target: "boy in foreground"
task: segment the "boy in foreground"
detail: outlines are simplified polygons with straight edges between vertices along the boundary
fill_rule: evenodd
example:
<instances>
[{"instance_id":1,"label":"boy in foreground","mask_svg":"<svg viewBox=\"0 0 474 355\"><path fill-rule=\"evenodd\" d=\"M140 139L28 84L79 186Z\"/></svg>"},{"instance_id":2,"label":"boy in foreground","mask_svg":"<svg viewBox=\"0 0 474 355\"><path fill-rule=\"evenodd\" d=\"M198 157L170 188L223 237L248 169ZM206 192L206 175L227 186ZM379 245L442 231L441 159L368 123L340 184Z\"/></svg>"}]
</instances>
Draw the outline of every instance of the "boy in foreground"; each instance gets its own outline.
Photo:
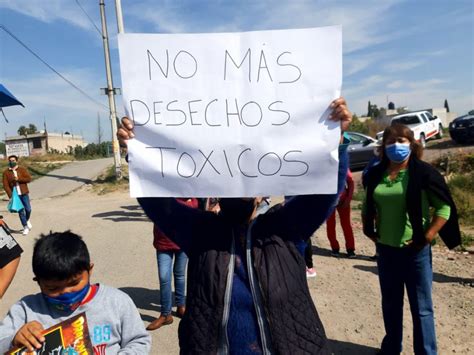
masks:
<instances>
[{"instance_id":1,"label":"boy in foreground","mask_svg":"<svg viewBox=\"0 0 474 355\"><path fill-rule=\"evenodd\" d=\"M90 284L90 277L93 268L86 245L80 236L66 230L66 232L43 235L36 242L33 254L33 273L42 293L27 296L12 306L6 317L0 324L0 354L14 347L26 346L29 351L40 348L44 341L43 330L85 311L86 313L90 336L95 353L149 354L152 340L146 331L133 301L125 294L117 289L100 284Z\"/></svg>"}]
</instances>

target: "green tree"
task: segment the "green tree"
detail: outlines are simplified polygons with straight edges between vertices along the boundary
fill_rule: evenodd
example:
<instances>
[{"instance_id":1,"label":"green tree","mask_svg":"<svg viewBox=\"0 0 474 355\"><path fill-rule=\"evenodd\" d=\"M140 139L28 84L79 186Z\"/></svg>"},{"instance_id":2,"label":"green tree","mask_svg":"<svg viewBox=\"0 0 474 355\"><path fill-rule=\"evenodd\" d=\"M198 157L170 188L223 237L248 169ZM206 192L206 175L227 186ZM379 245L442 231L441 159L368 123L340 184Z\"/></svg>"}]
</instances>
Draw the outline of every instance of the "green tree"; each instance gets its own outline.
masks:
<instances>
[{"instance_id":1,"label":"green tree","mask_svg":"<svg viewBox=\"0 0 474 355\"><path fill-rule=\"evenodd\" d=\"M22 135L33 134L38 132L37 127L33 124L30 123L27 128L23 125L20 126L17 131L18 135Z\"/></svg>"},{"instance_id":2,"label":"green tree","mask_svg":"<svg viewBox=\"0 0 474 355\"><path fill-rule=\"evenodd\" d=\"M29 134L33 134L38 132L37 127L33 124L30 123L27 129L27 133Z\"/></svg>"},{"instance_id":3,"label":"green tree","mask_svg":"<svg viewBox=\"0 0 474 355\"><path fill-rule=\"evenodd\" d=\"M368 108L367 115L368 117L372 117L372 106L370 101L368 101Z\"/></svg>"},{"instance_id":4,"label":"green tree","mask_svg":"<svg viewBox=\"0 0 474 355\"><path fill-rule=\"evenodd\" d=\"M351 123L348 130L365 134L369 134L369 128L367 124L363 122L361 122L356 114L353 114Z\"/></svg>"},{"instance_id":5,"label":"green tree","mask_svg":"<svg viewBox=\"0 0 474 355\"><path fill-rule=\"evenodd\" d=\"M27 134L27 128L23 125L19 127L17 131L18 135L21 135L22 136Z\"/></svg>"}]
</instances>

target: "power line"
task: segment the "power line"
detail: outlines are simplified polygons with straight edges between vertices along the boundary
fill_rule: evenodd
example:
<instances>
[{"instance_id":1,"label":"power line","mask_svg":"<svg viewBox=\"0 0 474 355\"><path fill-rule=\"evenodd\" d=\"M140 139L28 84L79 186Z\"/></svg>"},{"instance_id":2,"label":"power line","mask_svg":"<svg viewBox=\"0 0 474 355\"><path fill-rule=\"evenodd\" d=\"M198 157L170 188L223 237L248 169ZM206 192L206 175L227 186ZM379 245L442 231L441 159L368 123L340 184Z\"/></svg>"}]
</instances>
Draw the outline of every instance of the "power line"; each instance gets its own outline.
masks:
<instances>
[{"instance_id":1,"label":"power line","mask_svg":"<svg viewBox=\"0 0 474 355\"><path fill-rule=\"evenodd\" d=\"M82 6L79 1L80 0L75 0L75 1L78 6L86 16L94 27L101 37L103 36L99 28L98 27L89 15Z\"/></svg>"},{"instance_id":2,"label":"power line","mask_svg":"<svg viewBox=\"0 0 474 355\"><path fill-rule=\"evenodd\" d=\"M50 65L31 49L23 42L11 32L3 25L0 25L0 29L4 30L10 36L26 49L46 66L57 75L65 81L71 86L78 91L84 96L96 104L103 107L108 111L109 107L98 101L93 98L80 88L71 81L65 77Z\"/></svg>"}]
</instances>

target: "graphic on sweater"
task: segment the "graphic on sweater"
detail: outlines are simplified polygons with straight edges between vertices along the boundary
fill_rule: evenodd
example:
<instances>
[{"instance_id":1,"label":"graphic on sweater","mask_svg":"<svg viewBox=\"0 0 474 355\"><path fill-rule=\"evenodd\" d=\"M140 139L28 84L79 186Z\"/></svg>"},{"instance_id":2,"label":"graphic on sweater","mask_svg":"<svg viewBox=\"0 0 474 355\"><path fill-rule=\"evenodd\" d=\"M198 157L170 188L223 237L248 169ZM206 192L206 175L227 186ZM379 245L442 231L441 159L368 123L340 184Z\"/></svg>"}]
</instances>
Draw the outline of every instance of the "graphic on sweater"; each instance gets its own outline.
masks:
<instances>
[{"instance_id":1,"label":"graphic on sweater","mask_svg":"<svg viewBox=\"0 0 474 355\"><path fill-rule=\"evenodd\" d=\"M45 340L42 345L42 348L29 353L26 347L12 349L5 354L9 355L24 355L28 354L41 355L94 355L94 352L89 334L87 323L87 319L85 313L83 312L45 330L44 334Z\"/></svg>"},{"instance_id":2,"label":"graphic on sweater","mask_svg":"<svg viewBox=\"0 0 474 355\"><path fill-rule=\"evenodd\" d=\"M93 345L94 355L106 355L106 350L107 344L103 343L105 344Z\"/></svg>"}]
</instances>

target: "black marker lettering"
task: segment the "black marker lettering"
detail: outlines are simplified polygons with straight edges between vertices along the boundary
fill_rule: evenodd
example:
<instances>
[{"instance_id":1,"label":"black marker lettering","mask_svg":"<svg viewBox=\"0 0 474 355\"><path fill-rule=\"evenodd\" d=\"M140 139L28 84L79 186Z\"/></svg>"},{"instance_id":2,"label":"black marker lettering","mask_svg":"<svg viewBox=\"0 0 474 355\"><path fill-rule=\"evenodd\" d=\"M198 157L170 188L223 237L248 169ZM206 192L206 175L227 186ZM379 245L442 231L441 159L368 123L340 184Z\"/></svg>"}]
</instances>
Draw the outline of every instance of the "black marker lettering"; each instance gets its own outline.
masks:
<instances>
[{"instance_id":1,"label":"black marker lettering","mask_svg":"<svg viewBox=\"0 0 474 355\"><path fill-rule=\"evenodd\" d=\"M198 67L197 61L192 54L186 51L182 50L181 51L177 53L173 62L173 65L175 73L181 78L183 79L187 79L191 78L196 74ZM177 69L176 62L178 58L182 53L185 54L186 54L193 60L194 64L194 70L191 75L185 76L184 74L180 74Z\"/></svg>"},{"instance_id":2,"label":"black marker lettering","mask_svg":"<svg viewBox=\"0 0 474 355\"><path fill-rule=\"evenodd\" d=\"M198 113L198 111L192 111L191 107L191 103L195 103L203 101L200 99L196 100L192 100L188 102L189 116L191 124L191 125L196 126L200 126L203 124L201 123L195 123L193 122L193 118L192 114L194 113Z\"/></svg>"},{"instance_id":3,"label":"black marker lettering","mask_svg":"<svg viewBox=\"0 0 474 355\"><path fill-rule=\"evenodd\" d=\"M292 153L302 153L302 151L298 150L292 150L294 151L289 151L283 156L283 160L286 162L291 163L299 163L304 165L305 167L305 168L304 172L296 175L292 175L282 174L279 176L290 177L296 177L305 175L308 171L309 169L309 165L305 162L298 160L288 160L286 159L287 155L291 154Z\"/></svg>"},{"instance_id":4,"label":"black marker lettering","mask_svg":"<svg viewBox=\"0 0 474 355\"><path fill-rule=\"evenodd\" d=\"M164 176L164 161L163 150L176 150L176 148L168 147L153 147L149 146L151 147L145 147L148 149L159 149L160 153L160 157L161 161L160 160L161 168L161 174L163 178Z\"/></svg>"},{"instance_id":5,"label":"black marker lettering","mask_svg":"<svg viewBox=\"0 0 474 355\"><path fill-rule=\"evenodd\" d=\"M233 176L228 160L227 155L225 150L223 150L223 153L225 158L226 164L227 166L231 177L233 177Z\"/></svg>"},{"instance_id":6,"label":"black marker lettering","mask_svg":"<svg viewBox=\"0 0 474 355\"><path fill-rule=\"evenodd\" d=\"M280 54L277 59L277 64L283 67L284 66L290 66L296 68L296 69L298 72L298 77L295 79L291 81L282 81L278 83L281 84L293 83L299 80L300 79L302 74L300 68L297 66L293 64L285 63L280 63L280 59L283 55L287 54L291 54L291 52L284 52Z\"/></svg>"},{"instance_id":7,"label":"black marker lettering","mask_svg":"<svg viewBox=\"0 0 474 355\"><path fill-rule=\"evenodd\" d=\"M134 123L134 126L143 126L147 124L149 122L150 118L150 111L146 103L140 100L131 100L130 103L131 112L132 116L132 119ZM145 122L138 122L135 117L136 117L134 107L134 103L141 103L146 109L148 113L148 116ZM142 110L141 109L138 115L141 116L140 114Z\"/></svg>"},{"instance_id":8,"label":"black marker lettering","mask_svg":"<svg viewBox=\"0 0 474 355\"><path fill-rule=\"evenodd\" d=\"M251 82L251 49L249 48L246 53L246 54L242 60L239 65L236 63L227 50L225 52L224 71L224 80L226 80L227 70L227 57L229 57L236 68L240 69L248 55L248 68L249 78L249 82Z\"/></svg>"},{"instance_id":9,"label":"black marker lettering","mask_svg":"<svg viewBox=\"0 0 474 355\"><path fill-rule=\"evenodd\" d=\"M200 177L199 176L203 170L207 162L214 170L215 170L218 175L222 175L220 173L215 167L210 160L209 160L214 151L210 151L212 152L207 156L200 150L199 151L203 156L205 159L204 163L201 168L201 169L197 175L196 176L196 177Z\"/></svg>"},{"instance_id":10,"label":"black marker lettering","mask_svg":"<svg viewBox=\"0 0 474 355\"><path fill-rule=\"evenodd\" d=\"M178 175L185 178L189 178L193 176L196 170L196 164L193 158L189 153L185 152L183 152L178 160L177 167L177 171ZM180 163L182 159L184 156L188 156L191 160L194 166L193 171L190 175L187 176L180 173Z\"/></svg>"},{"instance_id":11,"label":"black marker lettering","mask_svg":"<svg viewBox=\"0 0 474 355\"><path fill-rule=\"evenodd\" d=\"M261 108L258 103L257 103L253 101L249 101L243 106L240 112L241 122L248 127L255 127L259 125L263 118L263 113ZM247 124L244 119L244 109L250 104L252 104L257 107L260 113L260 116L258 122L252 125L253 124Z\"/></svg>"},{"instance_id":12,"label":"black marker lettering","mask_svg":"<svg viewBox=\"0 0 474 355\"><path fill-rule=\"evenodd\" d=\"M153 60L158 66L161 72L165 78L168 78L169 68L169 54L167 49L166 52L166 72L164 71L162 67L156 59L155 59L150 51L151 50L147 50L148 64L149 76L149 80L152 80L152 76L151 63L150 59L152 58Z\"/></svg>"},{"instance_id":13,"label":"black marker lettering","mask_svg":"<svg viewBox=\"0 0 474 355\"><path fill-rule=\"evenodd\" d=\"M186 121L186 113L183 111L179 109L171 109L170 106L174 103L179 102L176 100L169 102L167 106L167 110L171 112L180 112L182 113L184 117L182 122L178 123L167 123L166 126L178 126L183 125Z\"/></svg>"},{"instance_id":14,"label":"black marker lettering","mask_svg":"<svg viewBox=\"0 0 474 355\"><path fill-rule=\"evenodd\" d=\"M264 51L262 49L261 51L259 63L257 79L257 82L259 82L260 77L260 73L261 69L266 69L266 70L271 82L273 82L273 80L271 76L271 74L268 67ZM263 67L262 65L262 60L264 63Z\"/></svg>"},{"instance_id":15,"label":"black marker lettering","mask_svg":"<svg viewBox=\"0 0 474 355\"><path fill-rule=\"evenodd\" d=\"M208 126L215 127L221 126L221 124L212 124L208 121L207 116L208 109L211 104L218 101L218 99L215 99L211 101L206 105L205 112L205 122L206 122Z\"/></svg>"},{"instance_id":16,"label":"black marker lettering","mask_svg":"<svg viewBox=\"0 0 474 355\"><path fill-rule=\"evenodd\" d=\"M242 125L242 121L240 115L237 99L235 99L236 112L229 112L228 101L226 98L226 108L227 122L227 126L230 127L229 115L230 116L235 115L239 118L239 122L241 126Z\"/></svg>"},{"instance_id":17,"label":"black marker lettering","mask_svg":"<svg viewBox=\"0 0 474 355\"><path fill-rule=\"evenodd\" d=\"M240 163L241 158L244 152L245 153L247 151L251 151L251 148L247 148L244 150L239 154L237 162L238 166L239 169L242 174L243 175L250 178L255 178L258 176L256 175L249 175L242 171L242 169Z\"/></svg>"},{"instance_id":18,"label":"black marker lettering","mask_svg":"<svg viewBox=\"0 0 474 355\"><path fill-rule=\"evenodd\" d=\"M282 110L274 109L272 107L273 105L279 103L284 103L281 101L277 101L270 103L268 107L268 110L274 112L280 112L286 114L287 118L286 121L285 121L281 123L272 123L272 125L279 126L281 126L289 122L290 118L290 113L286 111Z\"/></svg>"},{"instance_id":19,"label":"black marker lettering","mask_svg":"<svg viewBox=\"0 0 474 355\"><path fill-rule=\"evenodd\" d=\"M157 111L156 108L156 104L159 104L164 102L162 101L157 101L153 102L154 119L155 126L156 125L160 125L163 123L161 122L157 122L157 115L161 115L161 111Z\"/></svg>"},{"instance_id":20,"label":"black marker lettering","mask_svg":"<svg viewBox=\"0 0 474 355\"><path fill-rule=\"evenodd\" d=\"M265 176L271 176L275 175L281 170L282 164L281 158L277 154L273 152L268 152L270 153L267 153L260 158L258 162L258 169L261 174ZM271 173L265 173L261 168L261 163L263 159L271 155L276 156L276 157L278 160L279 164L278 168L275 172Z\"/></svg>"}]
</instances>

